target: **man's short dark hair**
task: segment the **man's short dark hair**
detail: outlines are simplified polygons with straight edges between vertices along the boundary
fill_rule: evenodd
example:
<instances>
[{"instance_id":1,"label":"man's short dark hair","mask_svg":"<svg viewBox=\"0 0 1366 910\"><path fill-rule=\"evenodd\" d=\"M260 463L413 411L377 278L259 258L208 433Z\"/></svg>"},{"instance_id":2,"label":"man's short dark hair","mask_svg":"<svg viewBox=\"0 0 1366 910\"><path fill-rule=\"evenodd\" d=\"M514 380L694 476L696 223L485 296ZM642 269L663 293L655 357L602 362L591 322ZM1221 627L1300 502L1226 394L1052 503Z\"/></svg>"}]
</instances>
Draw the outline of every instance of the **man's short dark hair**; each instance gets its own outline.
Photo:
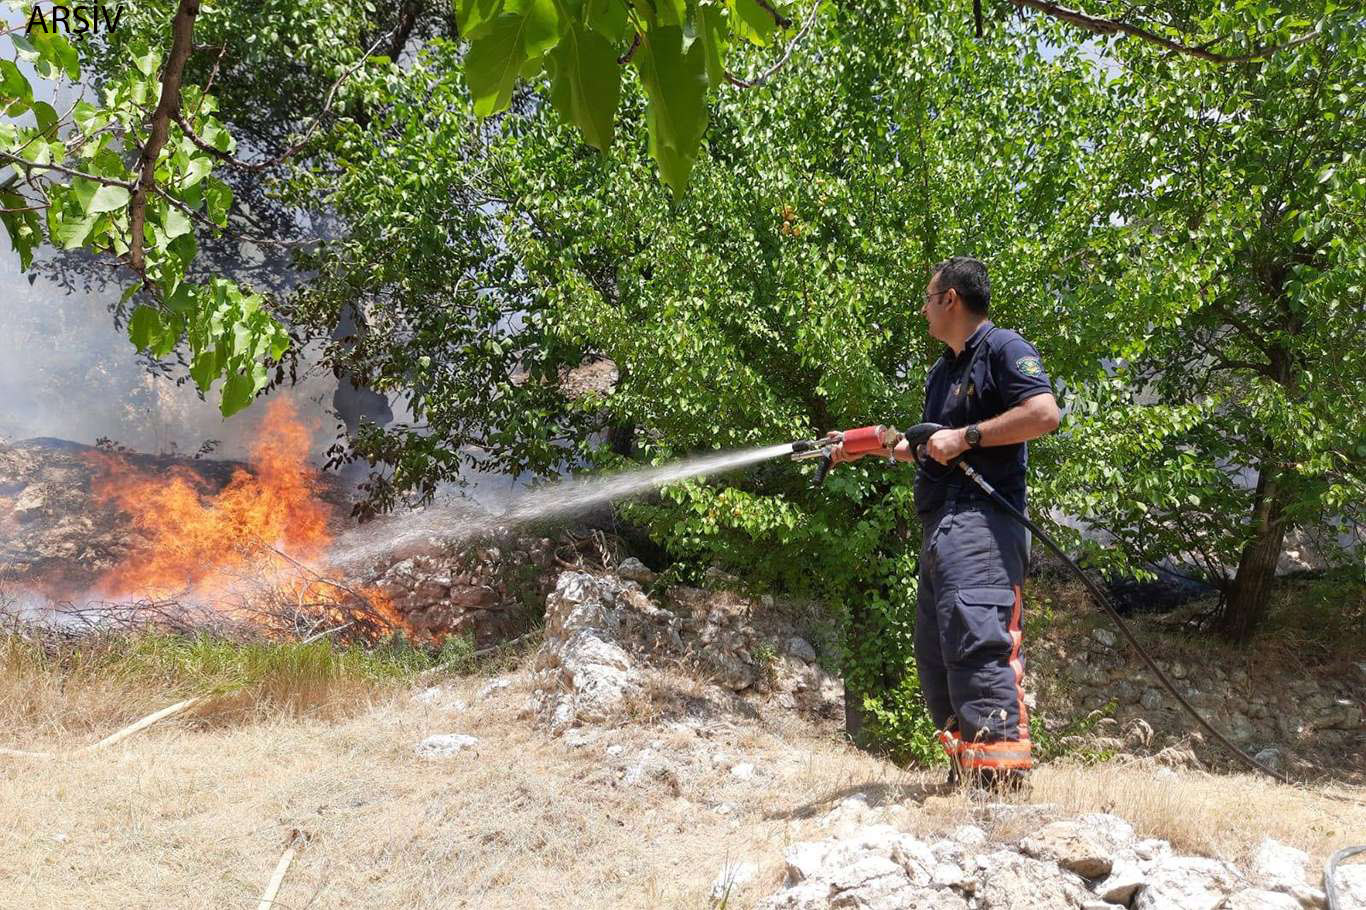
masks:
<instances>
[{"instance_id":1,"label":"man's short dark hair","mask_svg":"<svg viewBox=\"0 0 1366 910\"><path fill-rule=\"evenodd\" d=\"M955 289L969 311L979 315L987 315L990 301L990 283L985 265L974 257L956 256L939 263L934 270L934 275L938 276L939 291L946 291L951 288Z\"/></svg>"}]
</instances>

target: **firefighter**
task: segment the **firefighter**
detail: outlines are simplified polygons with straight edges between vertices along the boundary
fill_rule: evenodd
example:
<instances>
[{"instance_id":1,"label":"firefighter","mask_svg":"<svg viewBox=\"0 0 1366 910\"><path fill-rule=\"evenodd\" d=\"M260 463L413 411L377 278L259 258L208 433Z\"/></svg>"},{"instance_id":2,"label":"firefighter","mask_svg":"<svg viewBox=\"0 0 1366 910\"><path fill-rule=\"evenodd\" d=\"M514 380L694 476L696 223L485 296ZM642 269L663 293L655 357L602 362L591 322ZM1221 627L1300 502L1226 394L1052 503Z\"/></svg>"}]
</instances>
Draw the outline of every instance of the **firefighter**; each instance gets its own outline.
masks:
<instances>
[{"instance_id":1,"label":"firefighter","mask_svg":"<svg viewBox=\"0 0 1366 910\"><path fill-rule=\"evenodd\" d=\"M931 336L948 346L927 374L923 420L945 425L926 444L928 460L915 479L915 502L923 527L914 651L921 687L951 764L950 781L957 780L960 771L982 786L1015 786L1032 765L1027 713L1021 683L1021 589L1028 563L1029 531L998 508L961 472L949 467L955 458L964 457L1019 510L1026 511L1027 442L1057 428L1060 414L1038 350L1017 333L989 321L990 285L985 265L970 257L954 257L936 266L921 307ZM905 439L890 454L899 460L914 461ZM857 460L840 446L832 452L834 462Z\"/></svg>"}]
</instances>

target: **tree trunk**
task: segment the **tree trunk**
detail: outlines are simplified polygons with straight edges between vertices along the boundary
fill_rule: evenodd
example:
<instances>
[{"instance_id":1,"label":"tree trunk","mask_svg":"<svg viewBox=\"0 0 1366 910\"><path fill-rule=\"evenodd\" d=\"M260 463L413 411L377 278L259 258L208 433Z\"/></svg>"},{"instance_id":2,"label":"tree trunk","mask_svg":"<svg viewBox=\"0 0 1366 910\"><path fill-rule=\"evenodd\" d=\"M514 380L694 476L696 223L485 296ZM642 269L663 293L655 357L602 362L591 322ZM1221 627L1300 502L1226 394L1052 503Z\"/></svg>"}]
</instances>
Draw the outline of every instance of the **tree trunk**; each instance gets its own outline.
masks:
<instances>
[{"instance_id":1,"label":"tree trunk","mask_svg":"<svg viewBox=\"0 0 1366 910\"><path fill-rule=\"evenodd\" d=\"M1226 606L1220 618L1217 629L1220 634L1234 642L1246 642L1265 617L1277 565L1281 556L1286 528L1281 520L1284 504L1284 488L1273 468L1264 463L1259 475L1253 509L1253 537L1244 547Z\"/></svg>"}]
</instances>

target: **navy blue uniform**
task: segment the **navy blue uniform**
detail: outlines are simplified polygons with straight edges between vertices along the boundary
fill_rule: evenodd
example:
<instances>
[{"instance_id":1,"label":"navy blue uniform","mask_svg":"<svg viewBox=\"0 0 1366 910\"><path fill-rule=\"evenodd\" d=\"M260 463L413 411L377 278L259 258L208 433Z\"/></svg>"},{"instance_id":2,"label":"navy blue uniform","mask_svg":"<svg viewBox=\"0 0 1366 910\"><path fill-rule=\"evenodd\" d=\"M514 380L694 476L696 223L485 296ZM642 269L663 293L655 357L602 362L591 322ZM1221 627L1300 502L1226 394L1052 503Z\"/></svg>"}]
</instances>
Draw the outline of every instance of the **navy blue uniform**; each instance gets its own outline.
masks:
<instances>
[{"instance_id":1,"label":"navy blue uniform","mask_svg":"<svg viewBox=\"0 0 1366 910\"><path fill-rule=\"evenodd\" d=\"M1027 768L1031 766L1028 720L1021 685L1021 589L1028 560L1028 531L993 504L961 471L929 461L918 471L914 497L924 528L920 565L915 650L922 690L947 751L966 768ZM1037 349L1014 331L998 328L986 321L972 334L959 356L948 349L928 374L923 419L956 428L986 421L1051 388ZM1024 443L971 450L963 455L989 482L1022 512L1026 506L1027 447Z\"/></svg>"}]
</instances>

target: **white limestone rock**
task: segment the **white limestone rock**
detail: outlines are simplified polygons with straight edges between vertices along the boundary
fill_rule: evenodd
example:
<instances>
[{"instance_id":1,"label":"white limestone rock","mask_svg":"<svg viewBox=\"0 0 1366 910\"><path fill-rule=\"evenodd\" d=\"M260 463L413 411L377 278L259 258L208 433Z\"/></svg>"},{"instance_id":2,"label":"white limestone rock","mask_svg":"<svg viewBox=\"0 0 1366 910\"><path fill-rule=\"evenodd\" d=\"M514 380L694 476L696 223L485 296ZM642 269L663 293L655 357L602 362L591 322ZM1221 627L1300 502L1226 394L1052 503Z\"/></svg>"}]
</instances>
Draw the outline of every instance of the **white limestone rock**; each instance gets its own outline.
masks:
<instances>
[{"instance_id":1,"label":"white limestone rock","mask_svg":"<svg viewBox=\"0 0 1366 910\"><path fill-rule=\"evenodd\" d=\"M1135 910L1169 910L1174 907L1183 910L1218 910L1236 889L1243 887L1238 874L1229 864L1218 860L1195 857L1170 857L1154 863L1148 871L1146 887L1139 892L1134 902Z\"/></svg>"},{"instance_id":2,"label":"white limestone rock","mask_svg":"<svg viewBox=\"0 0 1366 910\"><path fill-rule=\"evenodd\" d=\"M467 750L473 750L477 745L479 741L477 737L461 734L436 734L428 737L418 744L415 751L421 756L431 758L448 757Z\"/></svg>"}]
</instances>

